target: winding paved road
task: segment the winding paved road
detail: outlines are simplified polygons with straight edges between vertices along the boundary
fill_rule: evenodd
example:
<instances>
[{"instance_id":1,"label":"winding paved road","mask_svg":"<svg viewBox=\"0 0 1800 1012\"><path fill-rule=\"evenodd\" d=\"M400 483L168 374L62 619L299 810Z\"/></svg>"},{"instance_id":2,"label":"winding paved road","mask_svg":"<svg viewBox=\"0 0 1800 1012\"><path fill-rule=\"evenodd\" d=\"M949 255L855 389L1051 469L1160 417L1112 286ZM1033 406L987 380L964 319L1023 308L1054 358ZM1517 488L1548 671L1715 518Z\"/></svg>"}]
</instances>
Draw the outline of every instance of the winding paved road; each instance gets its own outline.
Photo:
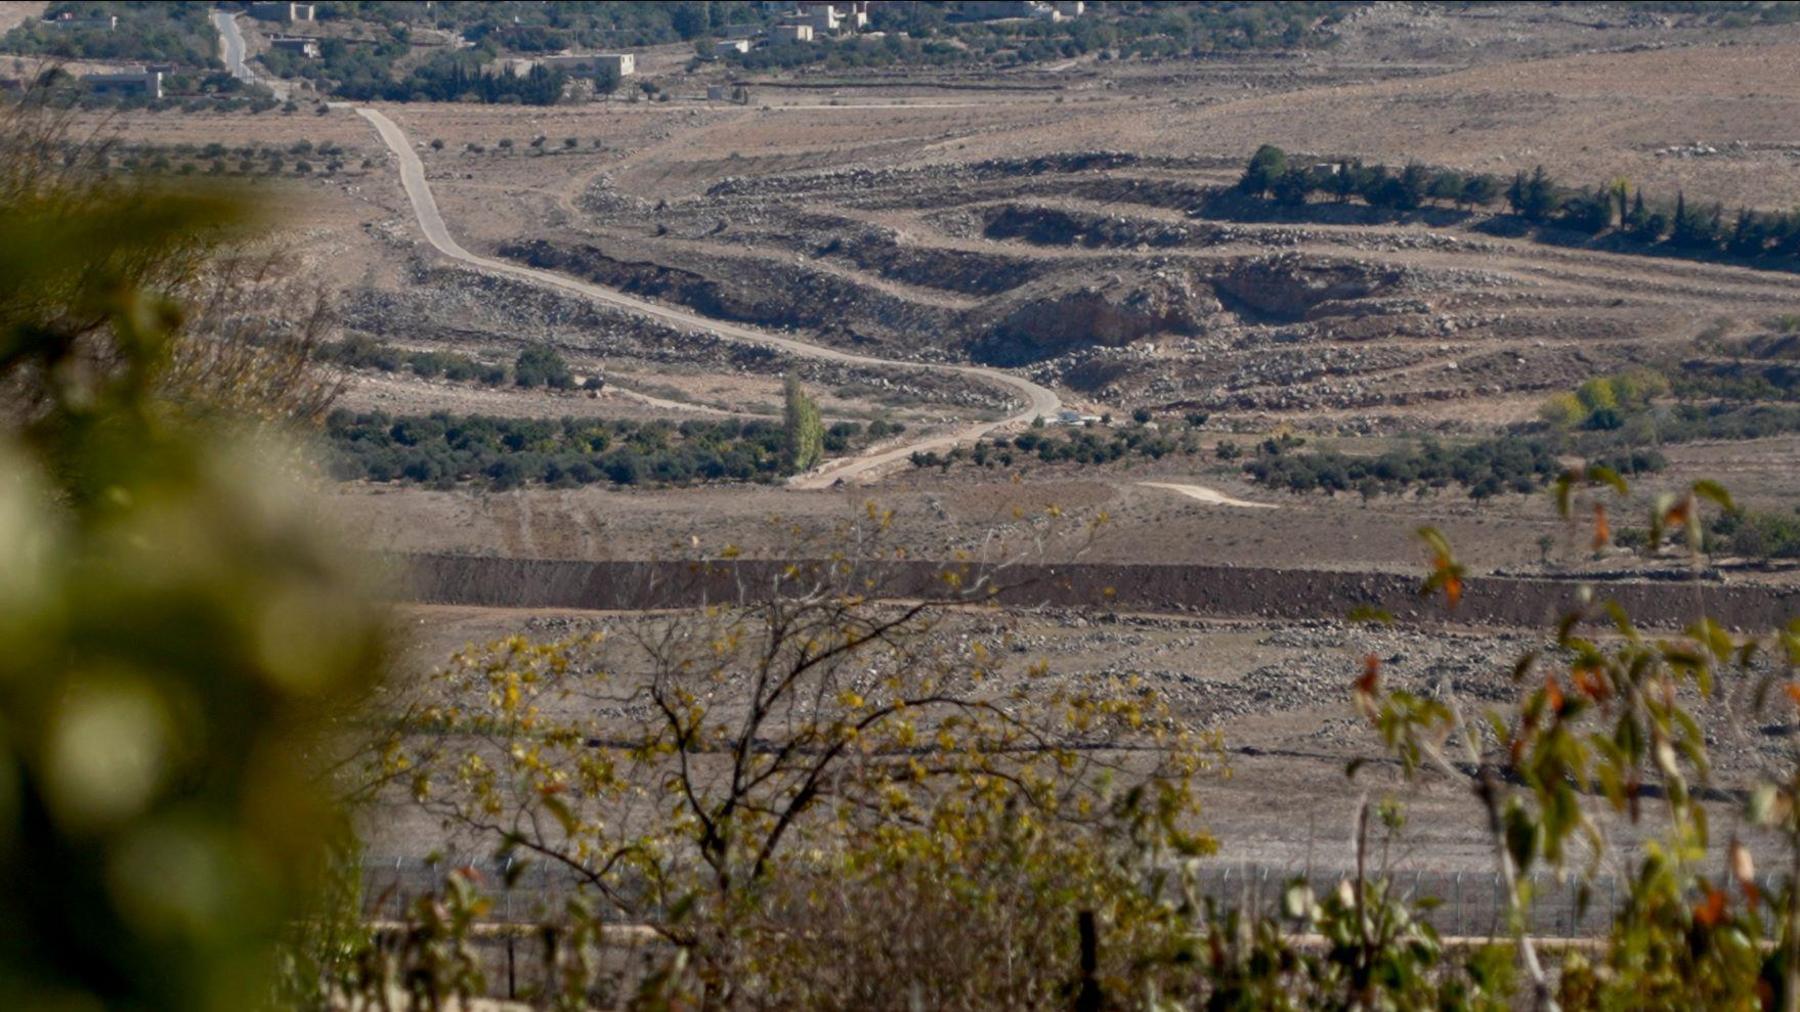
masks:
<instances>
[{"instance_id":1,"label":"winding paved road","mask_svg":"<svg viewBox=\"0 0 1800 1012\"><path fill-rule=\"evenodd\" d=\"M214 10L211 14L211 19L220 37L222 60L231 76L246 84L262 83L269 87L278 99L287 100L289 93L288 85L277 80L260 78L245 60L247 48L233 12Z\"/></svg>"},{"instance_id":2,"label":"winding paved road","mask_svg":"<svg viewBox=\"0 0 1800 1012\"><path fill-rule=\"evenodd\" d=\"M359 106L356 111L371 123L398 159L402 183L426 239L442 254L480 269L562 289L611 306L686 328L704 331L726 341L775 348L793 355L853 365L963 375L1003 389L1025 403L1022 409L998 421L975 423L896 446L827 462L820 467L790 479L789 488L816 489L851 480L907 459L912 453L942 450L976 440L1001 427L1028 422L1035 417L1052 417L1062 405L1054 391L1007 372L976 366L916 363L853 354L750 327L717 321L685 310L652 303L606 287L547 271L473 254L451 236L427 182L422 163L402 129L378 110Z\"/></svg>"}]
</instances>

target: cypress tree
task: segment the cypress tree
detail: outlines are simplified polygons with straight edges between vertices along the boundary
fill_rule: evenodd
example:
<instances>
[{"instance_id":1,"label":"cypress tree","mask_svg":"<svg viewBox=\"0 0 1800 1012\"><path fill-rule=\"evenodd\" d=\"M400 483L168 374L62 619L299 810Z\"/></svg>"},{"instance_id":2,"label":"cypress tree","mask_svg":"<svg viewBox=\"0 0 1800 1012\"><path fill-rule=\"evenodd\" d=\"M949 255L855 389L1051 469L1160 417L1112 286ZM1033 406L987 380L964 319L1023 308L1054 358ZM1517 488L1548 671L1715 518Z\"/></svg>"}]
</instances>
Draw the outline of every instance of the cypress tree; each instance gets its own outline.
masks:
<instances>
[{"instance_id":1,"label":"cypress tree","mask_svg":"<svg viewBox=\"0 0 1800 1012\"><path fill-rule=\"evenodd\" d=\"M823 457L823 443L824 431L816 403L805 393L797 377L789 375L784 382L784 463L790 472L804 471L818 464Z\"/></svg>"}]
</instances>

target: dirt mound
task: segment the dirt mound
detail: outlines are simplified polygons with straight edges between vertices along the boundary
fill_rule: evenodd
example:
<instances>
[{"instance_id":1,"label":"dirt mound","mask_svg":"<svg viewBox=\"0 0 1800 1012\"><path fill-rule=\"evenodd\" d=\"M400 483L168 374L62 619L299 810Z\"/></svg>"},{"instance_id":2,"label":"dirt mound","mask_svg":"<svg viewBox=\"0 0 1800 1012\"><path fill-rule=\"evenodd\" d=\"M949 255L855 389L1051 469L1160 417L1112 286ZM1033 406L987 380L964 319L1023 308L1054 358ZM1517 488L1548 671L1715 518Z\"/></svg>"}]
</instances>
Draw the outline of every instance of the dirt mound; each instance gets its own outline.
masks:
<instances>
[{"instance_id":1,"label":"dirt mound","mask_svg":"<svg viewBox=\"0 0 1800 1012\"><path fill-rule=\"evenodd\" d=\"M1214 276L1211 282L1222 300L1244 317L1260 321L1289 323L1360 311L1347 304L1368 299L1398 286L1402 279L1400 272L1392 268L1374 268L1358 262L1321 260L1289 253L1245 260Z\"/></svg>"},{"instance_id":2,"label":"dirt mound","mask_svg":"<svg viewBox=\"0 0 1800 1012\"><path fill-rule=\"evenodd\" d=\"M1072 288L1060 286L1032 291L971 346L972 355L982 361L1000 364L1015 364L1043 359L1080 346L1120 346L1155 333L1198 333L1207 318L1223 310L1210 285L1186 270L1160 269L1145 273L1115 272L1104 278Z\"/></svg>"},{"instance_id":3,"label":"dirt mound","mask_svg":"<svg viewBox=\"0 0 1800 1012\"><path fill-rule=\"evenodd\" d=\"M1007 204L987 209L982 231L986 238L996 240L1019 239L1039 245L1077 245L1086 247L1123 249L1139 247L1164 248L1183 246L1215 234L1216 230L1200 226L1172 225L1119 216L1106 216L1015 204Z\"/></svg>"},{"instance_id":4,"label":"dirt mound","mask_svg":"<svg viewBox=\"0 0 1800 1012\"><path fill-rule=\"evenodd\" d=\"M775 261L769 258L694 254L690 264L616 257L594 243L562 243L535 239L501 245L500 255L537 267L565 272L633 294L665 299L711 317L766 326L809 329L825 340L847 346L896 345L891 357L917 357L919 350L917 335L955 333L959 316L954 311L919 301L905 299L812 267Z\"/></svg>"}]
</instances>

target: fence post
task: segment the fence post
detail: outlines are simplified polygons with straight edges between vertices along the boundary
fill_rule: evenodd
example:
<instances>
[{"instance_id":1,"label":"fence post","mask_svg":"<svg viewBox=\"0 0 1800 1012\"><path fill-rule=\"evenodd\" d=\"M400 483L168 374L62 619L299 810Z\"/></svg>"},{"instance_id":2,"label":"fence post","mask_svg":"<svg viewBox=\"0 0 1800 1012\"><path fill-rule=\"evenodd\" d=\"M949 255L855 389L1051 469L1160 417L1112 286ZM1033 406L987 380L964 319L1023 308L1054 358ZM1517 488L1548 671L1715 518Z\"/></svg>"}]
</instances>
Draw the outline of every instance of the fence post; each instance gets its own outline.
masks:
<instances>
[{"instance_id":1,"label":"fence post","mask_svg":"<svg viewBox=\"0 0 1800 1012\"><path fill-rule=\"evenodd\" d=\"M1463 873L1459 870L1454 873L1453 882L1453 904L1455 925L1454 934L1459 937L1466 935L1464 928L1461 885Z\"/></svg>"},{"instance_id":2,"label":"fence post","mask_svg":"<svg viewBox=\"0 0 1800 1012\"><path fill-rule=\"evenodd\" d=\"M1076 1012L1100 1012L1103 1005L1102 994L1097 980L1098 960L1097 928L1094 914L1090 909L1077 912L1080 952L1080 983L1074 1007Z\"/></svg>"}]
</instances>

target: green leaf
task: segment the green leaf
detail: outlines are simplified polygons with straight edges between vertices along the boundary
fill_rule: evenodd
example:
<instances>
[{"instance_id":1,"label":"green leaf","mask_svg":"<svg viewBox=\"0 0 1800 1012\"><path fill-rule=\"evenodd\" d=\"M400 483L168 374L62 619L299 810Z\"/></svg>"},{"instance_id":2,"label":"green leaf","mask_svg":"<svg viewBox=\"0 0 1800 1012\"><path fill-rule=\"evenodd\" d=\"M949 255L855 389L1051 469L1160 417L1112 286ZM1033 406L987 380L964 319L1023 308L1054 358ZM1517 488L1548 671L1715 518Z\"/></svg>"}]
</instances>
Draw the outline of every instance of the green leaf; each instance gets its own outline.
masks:
<instances>
[{"instance_id":1,"label":"green leaf","mask_svg":"<svg viewBox=\"0 0 1800 1012\"><path fill-rule=\"evenodd\" d=\"M1562 517L1567 518L1571 512L1571 504L1572 490L1577 477L1574 471L1565 471L1555 479L1554 486L1555 497L1558 511Z\"/></svg>"},{"instance_id":2,"label":"green leaf","mask_svg":"<svg viewBox=\"0 0 1800 1012\"><path fill-rule=\"evenodd\" d=\"M1727 512L1738 512L1728 491L1719 483L1713 480L1703 479L1692 484L1692 491L1696 496L1710 500Z\"/></svg>"},{"instance_id":3,"label":"green leaf","mask_svg":"<svg viewBox=\"0 0 1800 1012\"><path fill-rule=\"evenodd\" d=\"M1591 465L1587 468L1586 477L1589 484L1604 484L1612 487L1618 495L1625 496L1629 494L1629 488L1624 478L1611 468L1600 465Z\"/></svg>"},{"instance_id":4,"label":"green leaf","mask_svg":"<svg viewBox=\"0 0 1800 1012\"><path fill-rule=\"evenodd\" d=\"M1538 852L1538 827L1522 807L1515 804L1509 807L1503 817L1506 846L1521 874L1528 871Z\"/></svg>"}]
</instances>

